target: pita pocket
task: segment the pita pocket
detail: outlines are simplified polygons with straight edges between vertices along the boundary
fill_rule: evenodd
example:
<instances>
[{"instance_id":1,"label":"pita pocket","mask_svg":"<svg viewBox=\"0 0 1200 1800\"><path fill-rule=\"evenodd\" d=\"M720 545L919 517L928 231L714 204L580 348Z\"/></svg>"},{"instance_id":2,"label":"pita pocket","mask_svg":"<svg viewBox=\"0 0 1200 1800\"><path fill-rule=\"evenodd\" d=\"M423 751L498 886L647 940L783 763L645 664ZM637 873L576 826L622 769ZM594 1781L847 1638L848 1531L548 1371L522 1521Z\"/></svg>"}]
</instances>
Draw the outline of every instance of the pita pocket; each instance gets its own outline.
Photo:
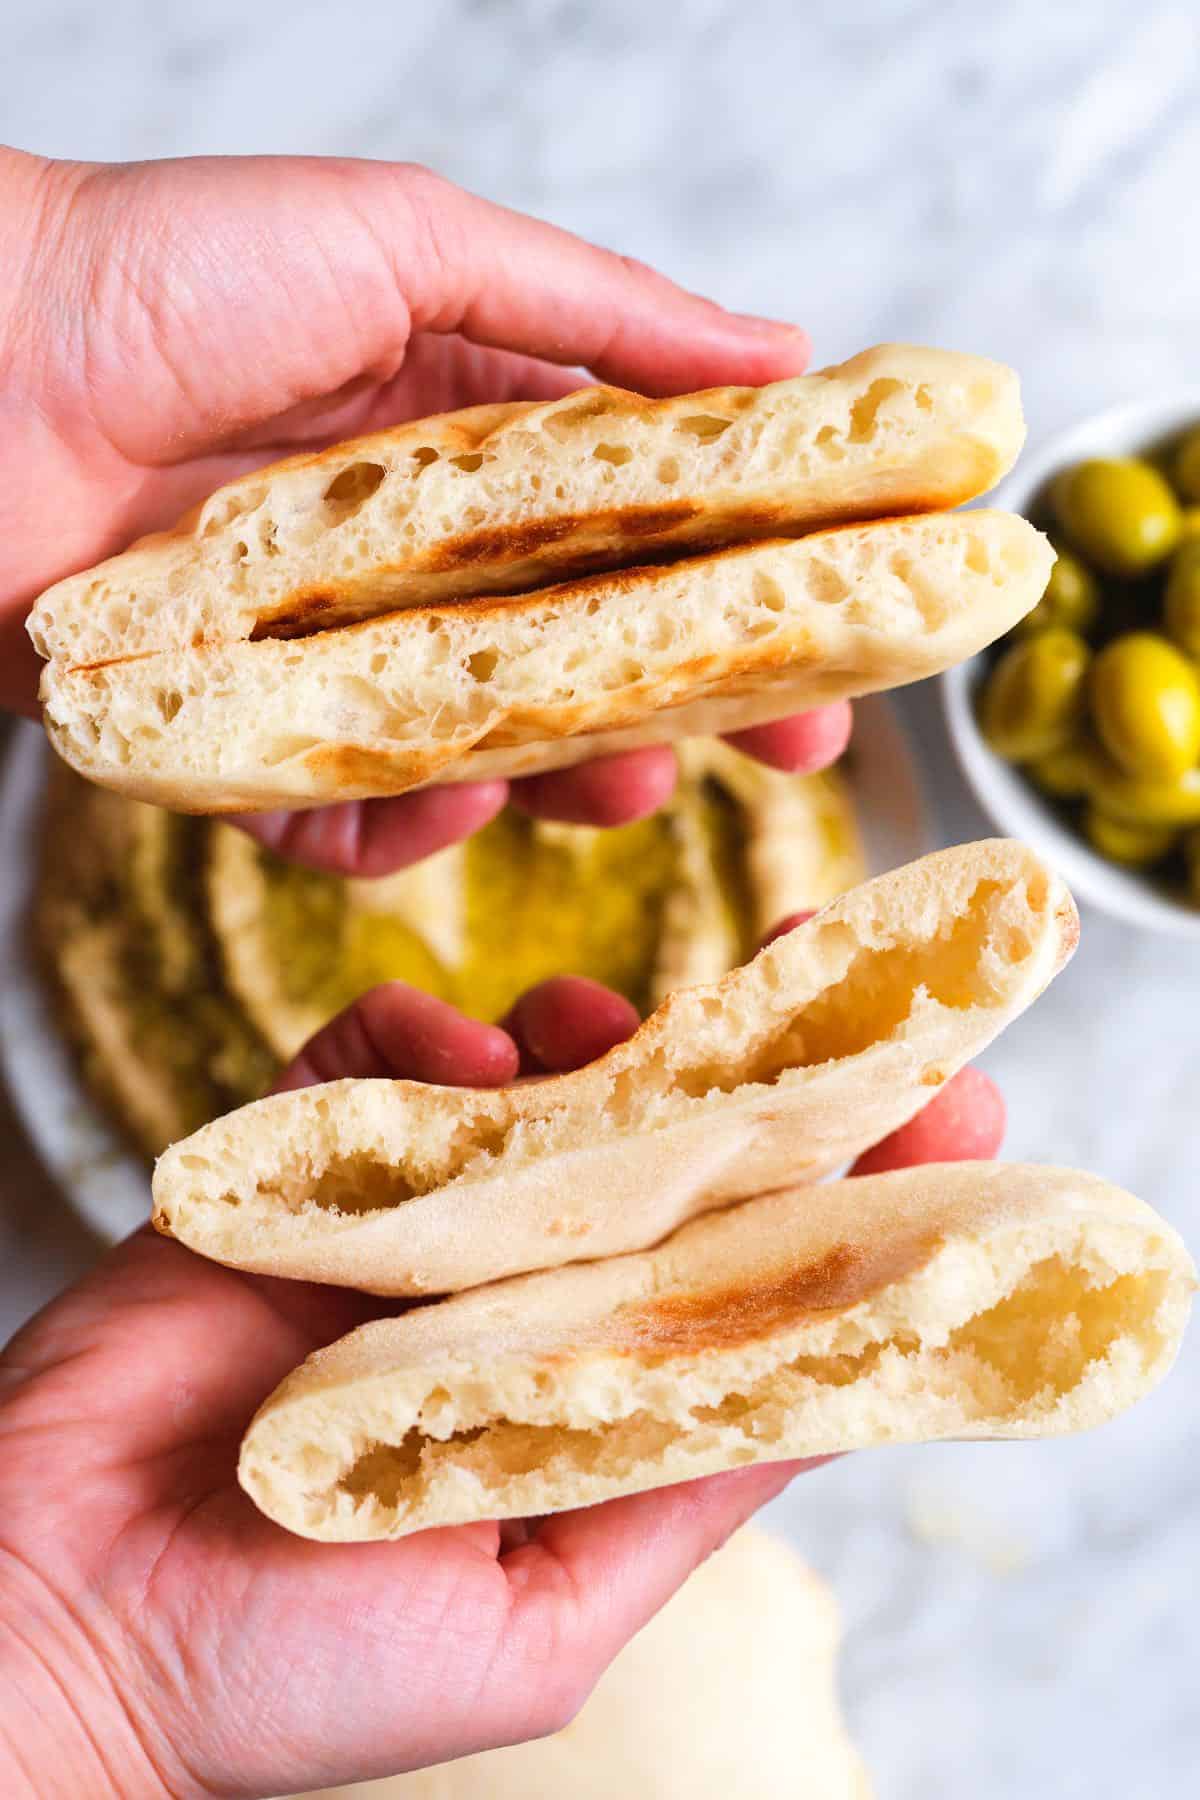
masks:
<instances>
[{"instance_id":1,"label":"pita pocket","mask_svg":"<svg viewBox=\"0 0 1200 1800\"><path fill-rule=\"evenodd\" d=\"M1010 464L1023 435L1014 377L981 360L899 348L871 353L842 370L765 387L653 401L598 388L556 403L429 420L243 478L178 527L48 591L30 613L30 636L48 661L41 686L45 723L59 754L94 781L182 812L306 805L403 791L432 782L522 775L665 739L718 733L917 679L964 659L1010 628L1041 596L1054 554L1035 528L1009 514L927 512L978 493Z\"/></svg>"},{"instance_id":2,"label":"pita pocket","mask_svg":"<svg viewBox=\"0 0 1200 1800\"><path fill-rule=\"evenodd\" d=\"M1041 991L1075 948L1078 916L1063 884L1024 845L996 839L940 852L851 890L714 985L677 990L626 1043L574 1073L491 1090L453 1089L386 1080L344 1080L268 1097L201 1129L159 1159L153 1183L155 1224L210 1257L247 1270L348 1285L383 1294L416 1295L460 1289L515 1273L645 1248L694 1215L753 1193L828 1175L911 1117Z\"/></svg>"},{"instance_id":3,"label":"pita pocket","mask_svg":"<svg viewBox=\"0 0 1200 1800\"><path fill-rule=\"evenodd\" d=\"M803 532L842 522L949 508L985 492L1011 468L1026 436L1016 375L984 357L887 344L827 370L758 388L723 388L655 401L604 385L588 387L554 401L483 406L427 418L258 469L219 489L169 531L141 539L125 552L49 588L36 604L28 628L39 654L51 660L86 664L191 644L298 635L408 607L523 591L656 557Z\"/></svg>"},{"instance_id":4,"label":"pita pocket","mask_svg":"<svg viewBox=\"0 0 1200 1800\"><path fill-rule=\"evenodd\" d=\"M364 1326L302 1364L263 1405L244 1437L238 1478L263 1512L300 1535L333 1541L387 1538L435 1525L554 1512L751 1463L932 1439L1051 1436L1099 1424L1147 1393L1171 1367L1196 1285L1190 1258L1174 1231L1139 1201L1091 1175L1027 1165L955 1163L782 1191L692 1222L651 1252L504 1282Z\"/></svg>"}]
</instances>

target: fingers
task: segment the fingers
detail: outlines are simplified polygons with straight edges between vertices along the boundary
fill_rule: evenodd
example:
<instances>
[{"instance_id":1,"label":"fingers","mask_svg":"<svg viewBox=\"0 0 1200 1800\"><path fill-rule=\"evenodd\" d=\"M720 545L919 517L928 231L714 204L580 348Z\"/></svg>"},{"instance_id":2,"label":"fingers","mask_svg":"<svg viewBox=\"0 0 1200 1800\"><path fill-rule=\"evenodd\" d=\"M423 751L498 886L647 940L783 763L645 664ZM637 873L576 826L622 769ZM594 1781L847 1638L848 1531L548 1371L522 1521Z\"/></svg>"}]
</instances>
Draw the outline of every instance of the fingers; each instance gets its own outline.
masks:
<instances>
[{"instance_id":1,"label":"fingers","mask_svg":"<svg viewBox=\"0 0 1200 1800\"><path fill-rule=\"evenodd\" d=\"M549 979L521 996L503 1023L519 1048L522 1071L557 1073L583 1066L630 1036L640 1023L638 1011L627 999L595 981L582 977L562 976Z\"/></svg>"},{"instance_id":2,"label":"fingers","mask_svg":"<svg viewBox=\"0 0 1200 1800\"><path fill-rule=\"evenodd\" d=\"M459 331L472 340L560 363L583 364L602 378L655 395L726 383L758 383L801 373L808 360L808 337L792 325L733 314L632 260L597 247L556 228L471 195L423 169L366 164L362 168L362 203L393 255L396 280L416 330Z\"/></svg>"},{"instance_id":3,"label":"fingers","mask_svg":"<svg viewBox=\"0 0 1200 1800\"><path fill-rule=\"evenodd\" d=\"M666 746L650 746L549 773L527 777L512 784L510 799L520 810L536 818L596 826L617 826L652 814L671 797L678 773L674 755Z\"/></svg>"},{"instance_id":4,"label":"fingers","mask_svg":"<svg viewBox=\"0 0 1200 1800\"><path fill-rule=\"evenodd\" d=\"M623 997L587 978L564 976L546 981L522 996L501 1026L488 1025L469 1018L441 1000L396 981L371 989L313 1036L275 1083L273 1091L286 1091L345 1077L405 1079L452 1086L498 1086L514 1079L519 1072L558 1072L584 1065L630 1035L640 1022L636 1009Z\"/></svg>"},{"instance_id":5,"label":"fingers","mask_svg":"<svg viewBox=\"0 0 1200 1800\"><path fill-rule=\"evenodd\" d=\"M345 1077L377 1077L406 1079L450 1086L497 1086L513 1079L518 1071L518 1051L511 1038L499 1027L470 1020L439 999L397 981L372 989L315 1034L276 1082L274 1091L284 1091Z\"/></svg>"},{"instance_id":6,"label":"fingers","mask_svg":"<svg viewBox=\"0 0 1200 1800\"><path fill-rule=\"evenodd\" d=\"M353 877L377 877L402 869L477 831L500 811L508 795L507 784L499 780L425 789L393 798L352 802L298 812L269 812L232 816L231 821L281 857L311 868Z\"/></svg>"},{"instance_id":7,"label":"fingers","mask_svg":"<svg viewBox=\"0 0 1200 1800\"><path fill-rule=\"evenodd\" d=\"M811 773L829 766L845 751L851 734L852 712L848 701L835 704L727 735L727 741L738 749L771 767L792 773Z\"/></svg>"},{"instance_id":8,"label":"fingers","mask_svg":"<svg viewBox=\"0 0 1200 1800\"><path fill-rule=\"evenodd\" d=\"M859 1157L850 1173L857 1175L874 1174L934 1162L991 1159L1000 1151L1006 1120L1004 1100L995 1084L981 1071L969 1065L957 1073L918 1115Z\"/></svg>"},{"instance_id":9,"label":"fingers","mask_svg":"<svg viewBox=\"0 0 1200 1800\"><path fill-rule=\"evenodd\" d=\"M377 877L402 869L477 831L499 812L507 799L533 817L596 826L615 826L653 814L670 796L676 781L675 757L667 747L652 746L568 769L530 777L510 786L502 781L457 784L425 789L393 798L354 802L302 811L233 815L230 820L281 857L311 868L353 877Z\"/></svg>"},{"instance_id":10,"label":"fingers","mask_svg":"<svg viewBox=\"0 0 1200 1800\"><path fill-rule=\"evenodd\" d=\"M611 1501L544 1520L529 1542L503 1555L503 1564L513 1602L505 1645L506 1666L527 1673L549 1714L540 1729L556 1729L565 1723L618 1651L674 1593L694 1570L761 1506L776 1496L796 1475L828 1459L762 1465Z\"/></svg>"},{"instance_id":11,"label":"fingers","mask_svg":"<svg viewBox=\"0 0 1200 1800\"><path fill-rule=\"evenodd\" d=\"M482 828L508 800L528 816L606 828L652 815L672 796L678 774L673 752L666 746L650 746L513 782L490 781L436 787L388 799L355 802L304 811L235 815L232 820L277 854L309 867L345 875L372 877L395 872ZM731 744L773 767L806 773L827 765L843 752L850 733L850 707L843 703L730 735Z\"/></svg>"}]
</instances>

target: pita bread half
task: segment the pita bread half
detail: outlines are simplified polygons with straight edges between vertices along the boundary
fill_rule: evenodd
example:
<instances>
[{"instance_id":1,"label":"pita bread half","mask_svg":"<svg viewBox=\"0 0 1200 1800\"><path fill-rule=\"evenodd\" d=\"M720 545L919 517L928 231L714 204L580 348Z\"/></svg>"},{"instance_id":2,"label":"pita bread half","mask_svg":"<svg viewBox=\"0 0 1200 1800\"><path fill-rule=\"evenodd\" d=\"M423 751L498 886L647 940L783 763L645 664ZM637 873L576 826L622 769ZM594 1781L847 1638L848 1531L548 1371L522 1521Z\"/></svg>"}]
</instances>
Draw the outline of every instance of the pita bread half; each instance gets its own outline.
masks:
<instances>
[{"instance_id":1,"label":"pita bread half","mask_svg":"<svg viewBox=\"0 0 1200 1800\"><path fill-rule=\"evenodd\" d=\"M1170 1368L1185 1325L1196 1275L1177 1234L1141 1202L1093 1176L1038 1166L956 1163L780 1191L692 1222L651 1252L504 1282L365 1326L305 1361L262 1406L244 1437L238 1478L263 1513L300 1535L334 1542L390 1538L435 1525L554 1512L750 1463L930 1439L1050 1436L1099 1424L1144 1395Z\"/></svg>"},{"instance_id":2,"label":"pita bread half","mask_svg":"<svg viewBox=\"0 0 1200 1800\"><path fill-rule=\"evenodd\" d=\"M870 1800L870 1783L843 1724L835 1684L839 1621L832 1590L779 1538L746 1526L708 1560L616 1658L570 1726L546 1739L465 1758L455 1763L312 1796L308 1800Z\"/></svg>"},{"instance_id":3,"label":"pita bread half","mask_svg":"<svg viewBox=\"0 0 1200 1800\"><path fill-rule=\"evenodd\" d=\"M1063 884L1024 845L997 840L941 852L852 890L712 986L678 990L624 1044L572 1074L487 1091L378 1080L346 1080L267 1097L203 1128L159 1159L153 1185L155 1224L204 1254L243 1269L405 1296L461 1289L515 1273L644 1248L698 1213L767 1189L826 1176L905 1121L1039 993L1074 949L1078 927L1074 906Z\"/></svg>"},{"instance_id":4,"label":"pita bread half","mask_svg":"<svg viewBox=\"0 0 1200 1800\"><path fill-rule=\"evenodd\" d=\"M1004 513L972 511L876 522L573 582L529 595L410 610L309 637L207 645L88 665L51 662L43 672L41 692L47 730L63 758L98 783L187 812L293 806L399 792L431 782L520 775L667 738L725 732L810 706L888 688L938 672L983 648L1037 604L1054 560L1048 541L1026 521Z\"/></svg>"},{"instance_id":5,"label":"pita bread half","mask_svg":"<svg viewBox=\"0 0 1200 1800\"><path fill-rule=\"evenodd\" d=\"M904 346L882 346L833 369L759 388L728 388L654 401L613 388L591 387L550 403L485 406L418 421L253 472L219 490L169 532L143 539L123 554L54 586L34 606L28 628L41 655L84 663L192 643L239 641L256 634L292 635L417 604L440 603L487 593L511 593L658 555L804 531L834 522L950 507L986 491L1012 466L1025 436L1016 375L988 359Z\"/></svg>"}]
</instances>

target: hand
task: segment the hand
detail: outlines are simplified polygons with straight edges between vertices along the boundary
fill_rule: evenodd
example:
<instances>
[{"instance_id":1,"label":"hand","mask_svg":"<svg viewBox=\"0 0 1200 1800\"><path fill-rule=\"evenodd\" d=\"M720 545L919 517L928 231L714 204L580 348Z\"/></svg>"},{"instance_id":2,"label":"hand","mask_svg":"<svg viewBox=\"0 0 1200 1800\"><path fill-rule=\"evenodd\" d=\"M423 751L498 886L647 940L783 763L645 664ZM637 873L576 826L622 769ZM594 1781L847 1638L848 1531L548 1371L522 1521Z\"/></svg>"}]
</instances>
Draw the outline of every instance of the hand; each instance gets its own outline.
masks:
<instances>
[{"instance_id":1,"label":"hand","mask_svg":"<svg viewBox=\"0 0 1200 1800\"><path fill-rule=\"evenodd\" d=\"M30 602L51 582L119 550L134 536L162 526L221 483L263 462L426 413L492 400L555 397L581 384L580 364L602 379L659 394L724 383L759 383L801 372L808 341L795 327L730 314L634 262L467 194L419 167L328 159L216 158L117 166L60 163L0 150L0 251L11 297L0 305L0 367L4 368L4 481L0 485L0 703L34 713L38 663L22 627ZM349 874L377 875L410 863L479 828L505 803L506 784L492 781L243 822L262 841L295 860ZM604 825L640 817L662 805L674 784L674 756L662 746L513 784L513 801L540 817ZM844 704L738 734L739 746L776 767L806 771L832 762L847 742L850 713Z\"/></svg>"},{"instance_id":2,"label":"hand","mask_svg":"<svg viewBox=\"0 0 1200 1800\"><path fill-rule=\"evenodd\" d=\"M233 1480L239 1436L258 1402L304 1356L385 1306L345 1291L239 1275L144 1229L21 1331L0 1360L0 1790L7 1796L260 1795L376 1776L552 1731L567 1721L613 1656L705 1556L807 1464L758 1466L519 1525L483 1524L427 1531L391 1544L323 1545L290 1536L258 1514ZM293 1086L337 1075L399 1075L444 1083L503 1084L519 1071L566 1070L624 1038L637 1022L629 1003L590 982L565 977L526 994L503 1029L466 1020L438 1001L395 983L372 991L315 1037L282 1082ZM863 1159L876 1169L997 1151L1003 1107L986 1077L967 1069L913 1122Z\"/></svg>"}]
</instances>

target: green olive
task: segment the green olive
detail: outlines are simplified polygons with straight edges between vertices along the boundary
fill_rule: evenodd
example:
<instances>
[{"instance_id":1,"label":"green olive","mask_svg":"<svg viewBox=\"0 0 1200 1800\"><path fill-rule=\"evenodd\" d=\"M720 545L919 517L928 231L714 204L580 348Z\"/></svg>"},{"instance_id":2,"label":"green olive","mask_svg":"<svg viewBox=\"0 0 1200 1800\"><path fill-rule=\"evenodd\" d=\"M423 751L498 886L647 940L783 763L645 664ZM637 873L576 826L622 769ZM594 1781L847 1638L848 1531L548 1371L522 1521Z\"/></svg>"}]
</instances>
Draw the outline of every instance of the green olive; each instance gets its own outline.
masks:
<instances>
[{"instance_id":1,"label":"green olive","mask_svg":"<svg viewBox=\"0 0 1200 1800\"><path fill-rule=\"evenodd\" d=\"M1052 797L1065 800L1082 798L1089 793L1095 781L1101 776L1106 760L1096 745L1089 739L1079 737L1029 763L1028 775L1040 789Z\"/></svg>"},{"instance_id":2,"label":"green olive","mask_svg":"<svg viewBox=\"0 0 1200 1800\"><path fill-rule=\"evenodd\" d=\"M996 753L1013 762L1032 761L1062 747L1078 734L1085 707L1085 681L1090 655L1087 644L1077 634L1057 627L1016 643L1004 654L989 675L980 702L980 722L984 737Z\"/></svg>"},{"instance_id":3,"label":"green olive","mask_svg":"<svg viewBox=\"0 0 1200 1800\"><path fill-rule=\"evenodd\" d=\"M1200 539L1185 539L1172 558L1166 584L1164 610L1166 630L1175 643L1190 657L1200 658Z\"/></svg>"},{"instance_id":4,"label":"green olive","mask_svg":"<svg viewBox=\"0 0 1200 1800\"><path fill-rule=\"evenodd\" d=\"M1092 804L1084 816L1084 832L1091 845L1109 860L1130 867L1143 867L1158 861L1168 853L1175 841L1176 833L1169 827L1131 823L1110 817Z\"/></svg>"},{"instance_id":5,"label":"green olive","mask_svg":"<svg viewBox=\"0 0 1200 1800\"><path fill-rule=\"evenodd\" d=\"M1175 451L1172 470L1175 487L1185 500L1200 503L1200 428L1192 428L1180 441Z\"/></svg>"},{"instance_id":6,"label":"green olive","mask_svg":"<svg viewBox=\"0 0 1200 1800\"><path fill-rule=\"evenodd\" d=\"M1100 596L1096 578L1084 563L1070 551L1057 547L1057 556L1042 598L1016 628L1017 634L1027 636L1051 627L1060 626L1085 634L1095 622L1099 612Z\"/></svg>"},{"instance_id":7,"label":"green olive","mask_svg":"<svg viewBox=\"0 0 1200 1800\"><path fill-rule=\"evenodd\" d=\"M1173 550L1182 532L1180 506L1165 477L1149 463L1133 458L1087 460L1064 471L1053 484L1053 500L1056 513L1066 535L1088 560L1104 571L1120 576L1134 576L1157 564Z\"/></svg>"},{"instance_id":8,"label":"green olive","mask_svg":"<svg viewBox=\"0 0 1200 1800\"><path fill-rule=\"evenodd\" d=\"M1133 825L1158 826L1180 829L1200 825L1200 769L1193 768L1172 780L1154 781L1130 776L1112 768L1094 778L1090 792L1098 807L1111 818Z\"/></svg>"},{"instance_id":9,"label":"green olive","mask_svg":"<svg viewBox=\"0 0 1200 1800\"><path fill-rule=\"evenodd\" d=\"M1090 676L1091 713L1102 745L1127 774L1152 780L1170 780L1194 766L1200 753L1200 677L1190 662L1166 639L1151 632L1136 631L1114 639L1095 657Z\"/></svg>"}]
</instances>

